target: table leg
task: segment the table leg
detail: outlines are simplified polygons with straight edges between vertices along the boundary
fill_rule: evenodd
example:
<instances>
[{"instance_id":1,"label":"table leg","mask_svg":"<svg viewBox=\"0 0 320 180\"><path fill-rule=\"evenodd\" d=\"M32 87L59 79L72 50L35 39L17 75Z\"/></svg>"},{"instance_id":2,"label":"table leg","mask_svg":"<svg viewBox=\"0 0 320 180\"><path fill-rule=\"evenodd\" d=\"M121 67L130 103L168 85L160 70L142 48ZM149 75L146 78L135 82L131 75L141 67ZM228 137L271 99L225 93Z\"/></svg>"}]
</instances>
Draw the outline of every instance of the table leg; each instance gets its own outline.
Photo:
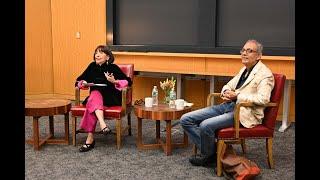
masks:
<instances>
[{"instance_id":1,"label":"table leg","mask_svg":"<svg viewBox=\"0 0 320 180\"><path fill-rule=\"evenodd\" d=\"M171 120L166 120L166 155L168 156L172 154L171 138Z\"/></svg>"},{"instance_id":2,"label":"table leg","mask_svg":"<svg viewBox=\"0 0 320 180\"><path fill-rule=\"evenodd\" d=\"M68 145L69 143L69 113L67 113L63 116L65 116L65 140Z\"/></svg>"},{"instance_id":3,"label":"table leg","mask_svg":"<svg viewBox=\"0 0 320 180\"><path fill-rule=\"evenodd\" d=\"M72 143L75 147L76 145L76 131L77 117L73 116L75 117L72 117L72 139L73 141Z\"/></svg>"},{"instance_id":4,"label":"table leg","mask_svg":"<svg viewBox=\"0 0 320 180\"><path fill-rule=\"evenodd\" d=\"M138 130L136 131L138 131L137 140L137 147L139 148L142 144L142 118L137 118L138 122L138 128L137 126Z\"/></svg>"},{"instance_id":5,"label":"table leg","mask_svg":"<svg viewBox=\"0 0 320 180\"><path fill-rule=\"evenodd\" d=\"M289 115L290 101L291 85L291 80L286 80L284 89L283 100L283 110L282 114L283 114L282 120L282 124L278 131L280 132L284 132L290 126L290 122L288 122Z\"/></svg>"},{"instance_id":6,"label":"table leg","mask_svg":"<svg viewBox=\"0 0 320 180\"><path fill-rule=\"evenodd\" d=\"M39 117L33 117L33 140L34 150L39 150L40 145L39 144L39 126L38 121Z\"/></svg>"},{"instance_id":7,"label":"table leg","mask_svg":"<svg viewBox=\"0 0 320 180\"><path fill-rule=\"evenodd\" d=\"M49 116L49 131L50 137L53 137L54 135L54 125L53 120L54 120L53 116Z\"/></svg>"},{"instance_id":8,"label":"table leg","mask_svg":"<svg viewBox=\"0 0 320 180\"><path fill-rule=\"evenodd\" d=\"M159 143L160 137L160 121L157 121L156 119L156 139L157 143Z\"/></svg>"},{"instance_id":9,"label":"table leg","mask_svg":"<svg viewBox=\"0 0 320 180\"><path fill-rule=\"evenodd\" d=\"M184 132L184 142L183 142L186 148L188 145L188 137L185 131Z\"/></svg>"}]
</instances>

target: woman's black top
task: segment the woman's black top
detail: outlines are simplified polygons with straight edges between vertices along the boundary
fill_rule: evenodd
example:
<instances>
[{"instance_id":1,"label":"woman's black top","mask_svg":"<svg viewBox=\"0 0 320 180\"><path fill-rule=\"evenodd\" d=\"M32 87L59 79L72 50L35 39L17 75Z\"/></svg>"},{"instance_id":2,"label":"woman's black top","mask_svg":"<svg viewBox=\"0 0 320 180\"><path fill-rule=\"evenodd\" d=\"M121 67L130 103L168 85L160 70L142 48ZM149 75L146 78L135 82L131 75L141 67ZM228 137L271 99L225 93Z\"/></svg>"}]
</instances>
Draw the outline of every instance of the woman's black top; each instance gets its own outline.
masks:
<instances>
[{"instance_id":1,"label":"woman's black top","mask_svg":"<svg viewBox=\"0 0 320 180\"><path fill-rule=\"evenodd\" d=\"M115 64L109 64L105 63L101 65L101 66L92 61L86 69L76 80L75 86L77 86L78 82L79 81L84 80L88 83L105 84L107 84L107 86L91 86L90 88L90 92L94 90L98 90L101 94L103 97L103 102L104 106L117 106L121 105L122 97L122 92L117 89L116 89L114 84L108 81L104 74L104 73L108 72L108 74L113 73L115 80L127 80L128 82L128 86L132 86L132 82L131 78L126 76L119 67ZM82 104L86 105L88 97L86 97L86 98Z\"/></svg>"}]
</instances>

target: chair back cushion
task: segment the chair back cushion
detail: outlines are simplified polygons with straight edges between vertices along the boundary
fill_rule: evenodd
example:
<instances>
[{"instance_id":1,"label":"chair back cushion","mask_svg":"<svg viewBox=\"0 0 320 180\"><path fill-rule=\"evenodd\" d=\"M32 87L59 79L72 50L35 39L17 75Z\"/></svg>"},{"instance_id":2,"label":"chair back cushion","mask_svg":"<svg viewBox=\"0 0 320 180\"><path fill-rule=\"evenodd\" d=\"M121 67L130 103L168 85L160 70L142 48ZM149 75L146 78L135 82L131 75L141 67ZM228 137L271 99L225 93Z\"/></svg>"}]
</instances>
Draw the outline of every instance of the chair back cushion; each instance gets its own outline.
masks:
<instances>
[{"instance_id":1,"label":"chair back cushion","mask_svg":"<svg viewBox=\"0 0 320 180\"><path fill-rule=\"evenodd\" d=\"M274 72L273 76L274 75L275 84L271 94L270 101L271 102L276 103L279 105L275 107L267 107L264 112L264 117L263 124L267 127L272 130L274 130L276 120L279 107L281 98L283 94L286 77L285 75L279 74L275 74Z\"/></svg>"},{"instance_id":2,"label":"chair back cushion","mask_svg":"<svg viewBox=\"0 0 320 180\"><path fill-rule=\"evenodd\" d=\"M122 70L125 75L126 73L126 76L130 77L133 83L134 71L134 64L117 64L121 70ZM127 95L127 100L126 104L131 105L132 103L132 89L129 89Z\"/></svg>"},{"instance_id":3,"label":"chair back cushion","mask_svg":"<svg viewBox=\"0 0 320 180\"><path fill-rule=\"evenodd\" d=\"M125 74L129 77L130 77L133 82L134 67L134 65L132 64L117 64L124 74Z\"/></svg>"}]
</instances>

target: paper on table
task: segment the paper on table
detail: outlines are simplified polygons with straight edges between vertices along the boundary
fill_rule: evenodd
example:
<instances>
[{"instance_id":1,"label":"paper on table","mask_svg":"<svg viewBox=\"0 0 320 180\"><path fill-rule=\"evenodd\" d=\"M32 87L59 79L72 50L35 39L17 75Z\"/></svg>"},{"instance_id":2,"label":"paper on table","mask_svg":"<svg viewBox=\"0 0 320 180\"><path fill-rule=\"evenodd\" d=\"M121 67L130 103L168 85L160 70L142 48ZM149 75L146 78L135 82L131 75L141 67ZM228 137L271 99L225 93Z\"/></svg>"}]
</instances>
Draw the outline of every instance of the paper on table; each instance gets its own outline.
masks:
<instances>
[{"instance_id":1,"label":"paper on table","mask_svg":"<svg viewBox=\"0 0 320 180\"><path fill-rule=\"evenodd\" d=\"M189 107L195 105L192 103L188 103L186 100L184 103L184 107L185 106Z\"/></svg>"},{"instance_id":2,"label":"paper on table","mask_svg":"<svg viewBox=\"0 0 320 180\"><path fill-rule=\"evenodd\" d=\"M83 83L84 86L107 86L107 84L102 84L88 83Z\"/></svg>"}]
</instances>

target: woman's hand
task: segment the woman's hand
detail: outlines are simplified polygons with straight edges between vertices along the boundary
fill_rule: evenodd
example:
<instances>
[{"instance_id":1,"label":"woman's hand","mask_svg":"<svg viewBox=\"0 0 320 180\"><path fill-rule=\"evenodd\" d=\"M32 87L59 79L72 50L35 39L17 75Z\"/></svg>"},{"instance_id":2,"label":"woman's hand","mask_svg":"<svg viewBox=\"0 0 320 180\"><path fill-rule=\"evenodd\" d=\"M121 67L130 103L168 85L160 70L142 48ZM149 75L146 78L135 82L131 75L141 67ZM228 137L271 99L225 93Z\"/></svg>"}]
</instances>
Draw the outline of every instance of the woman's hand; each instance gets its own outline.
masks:
<instances>
[{"instance_id":1,"label":"woman's hand","mask_svg":"<svg viewBox=\"0 0 320 180\"><path fill-rule=\"evenodd\" d=\"M82 80L78 82L78 88L81 89L85 90L88 89L87 82L84 80Z\"/></svg>"},{"instance_id":2,"label":"woman's hand","mask_svg":"<svg viewBox=\"0 0 320 180\"><path fill-rule=\"evenodd\" d=\"M110 73L106 72L107 73L104 73L106 78L107 78L108 81L114 84L117 82L114 77L113 74L114 73Z\"/></svg>"},{"instance_id":3,"label":"woman's hand","mask_svg":"<svg viewBox=\"0 0 320 180\"><path fill-rule=\"evenodd\" d=\"M87 86L88 83L84 80L82 82L82 86Z\"/></svg>"}]
</instances>

